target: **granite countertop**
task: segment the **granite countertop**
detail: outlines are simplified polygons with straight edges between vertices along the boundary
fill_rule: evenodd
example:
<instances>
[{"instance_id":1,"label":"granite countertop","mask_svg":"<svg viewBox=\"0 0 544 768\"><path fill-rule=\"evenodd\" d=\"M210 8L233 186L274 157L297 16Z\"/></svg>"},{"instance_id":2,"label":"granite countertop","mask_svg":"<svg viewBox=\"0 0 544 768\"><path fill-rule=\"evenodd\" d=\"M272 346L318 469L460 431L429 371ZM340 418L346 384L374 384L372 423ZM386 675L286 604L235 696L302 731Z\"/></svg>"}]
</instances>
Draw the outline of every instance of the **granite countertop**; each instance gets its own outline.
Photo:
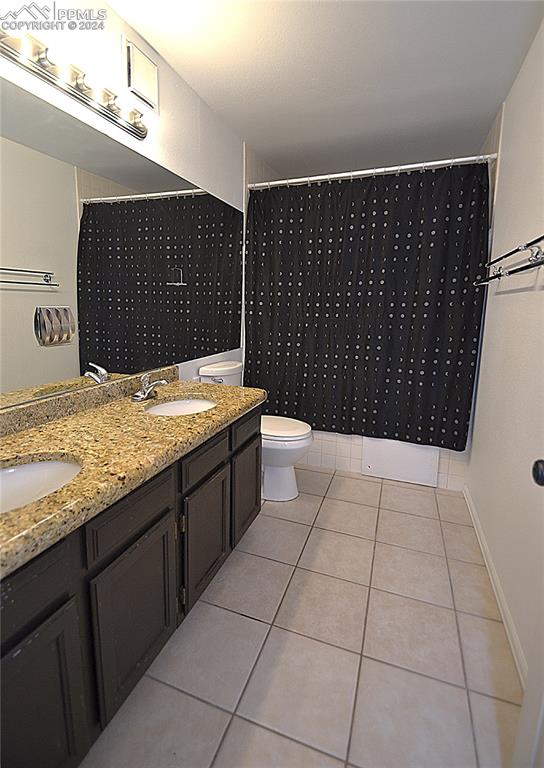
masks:
<instances>
[{"instance_id":1,"label":"granite countertop","mask_svg":"<svg viewBox=\"0 0 544 768\"><path fill-rule=\"evenodd\" d=\"M96 382L83 376L73 378L46 384L38 385L9 392L0 393L0 408L5 408L27 402L34 399L50 397L72 391L97 386ZM124 378L127 374L109 373L109 380L111 381Z\"/></svg>"},{"instance_id":2,"label":"granite countertop","mask_svg":"<svg viewBox=\"0 0 544 768\"><path fill-rule=\"evenodd\" d=\"M83 466L78 475L64 487L37 501L0 515L0 576L5 576L21 566L186 454L266 399L266 392L260 389L195 383L190 381L177 381L160 388L155 398L143 403L135 403L125 396L96 408L80 412L12 434L3 439L0 451L0 466L9 466L37 460L72 460ZM157 416L146 413L146 408L158 403L187 397L207 398L218 403L213 409L197 414L182 416Z\"/></svg>"}]
</instances>

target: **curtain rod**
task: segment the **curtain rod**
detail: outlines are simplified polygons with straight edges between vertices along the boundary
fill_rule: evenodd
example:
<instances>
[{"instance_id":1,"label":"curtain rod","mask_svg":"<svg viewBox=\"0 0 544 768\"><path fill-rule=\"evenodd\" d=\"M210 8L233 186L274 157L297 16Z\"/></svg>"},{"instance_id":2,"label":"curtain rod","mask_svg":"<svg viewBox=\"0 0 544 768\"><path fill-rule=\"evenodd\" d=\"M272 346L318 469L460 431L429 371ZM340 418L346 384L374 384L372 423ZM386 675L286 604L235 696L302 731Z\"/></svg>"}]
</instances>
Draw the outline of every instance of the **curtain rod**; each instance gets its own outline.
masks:
<instances>
[{"instance_id":1,"label":"curtain rod","mask_svg":"<svg viewBox=\"0 0 544 768\"><path fill-rule=\"evenodd\" d=\"M497 159L497 153L456 158L406 165L383 167L325 175L320 175L249 184L248 189L266 189L281 186L291 186L345 179L359 178L367 176L382 175L417 170L425 170L434 168L477 163L492 162Z\"/></svg>"},{"instance_id":2,"label":"curtain rod","mask_svg":"<svg viewBox=\"0 0 544 768\"><path fill-rule=\"evenodd\" d=\"M194 189L153 193L132 195L108 197L80 199L81 203L115 202L150 199L156 199L172 197L189 196L207 194L206 190L196 188Z\"/></svg>"}]
</instances>

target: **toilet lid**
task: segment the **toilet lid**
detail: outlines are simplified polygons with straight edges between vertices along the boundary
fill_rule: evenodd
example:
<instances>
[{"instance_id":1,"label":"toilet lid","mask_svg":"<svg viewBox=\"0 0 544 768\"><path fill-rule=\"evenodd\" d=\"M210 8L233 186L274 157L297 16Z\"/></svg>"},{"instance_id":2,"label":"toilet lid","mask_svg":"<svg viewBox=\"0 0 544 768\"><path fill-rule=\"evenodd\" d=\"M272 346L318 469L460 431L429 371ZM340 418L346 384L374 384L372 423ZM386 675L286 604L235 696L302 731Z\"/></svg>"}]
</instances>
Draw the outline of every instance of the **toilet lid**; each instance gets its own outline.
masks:
<instances>
[{"instance_id":1,"label":"toilet lid","mask_svg":"<svg viewBox=\"0 0 544 768\"><path fill-rule=\"evenodd\" d=\"M311 432L311 426L301 421L291 418L276 416L263 416L261 419L261 429L262 435L266 438L286 441L293 440L297 440L308 436Z\"/></svg>"},{"instance_id":2,"label":"toilet lid","mask_svg":"<svg viewBox=\"0 0 544 768\"><path fill-rule=\"evenodd\" d=\"M238 361L222 361L202 366L199 370L199 376L207 376L230 375L240 373L243 367L242 363Z\"/></svg>"}]
</instances>

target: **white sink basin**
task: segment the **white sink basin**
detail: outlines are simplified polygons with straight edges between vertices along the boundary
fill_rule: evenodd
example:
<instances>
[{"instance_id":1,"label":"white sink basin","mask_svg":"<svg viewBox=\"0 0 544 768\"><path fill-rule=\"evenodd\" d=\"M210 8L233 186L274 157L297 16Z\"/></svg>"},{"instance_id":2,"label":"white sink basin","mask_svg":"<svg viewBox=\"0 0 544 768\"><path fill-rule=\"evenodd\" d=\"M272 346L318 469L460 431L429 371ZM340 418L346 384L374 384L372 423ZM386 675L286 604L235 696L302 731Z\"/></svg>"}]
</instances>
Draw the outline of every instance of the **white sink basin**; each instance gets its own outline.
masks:
<instances>
[{"instance_id":1,"label":"white sink basin","mask_svg":"<svg viewBox=\"0 0 544 768\"><path fill-rule=\"evenodd\" d=\"M147 413L154 415L165 416L176 416L194 414L206 411L215 407L218 403L205 399L181 399L158 404L147 409Z\"/></svg>"},{"instance_id":2,"label":"white sink basin","mask_svg":"<svg viewBox=\"0 0 544 768\"><path fill-rule=\"evenodd\" d=\"M61 488L73 479L81 469L80 464L64 461L38 461L0 469L0 512L6 512L12 509L23 506L39 499Z\"/></svg>"}]
</instances>

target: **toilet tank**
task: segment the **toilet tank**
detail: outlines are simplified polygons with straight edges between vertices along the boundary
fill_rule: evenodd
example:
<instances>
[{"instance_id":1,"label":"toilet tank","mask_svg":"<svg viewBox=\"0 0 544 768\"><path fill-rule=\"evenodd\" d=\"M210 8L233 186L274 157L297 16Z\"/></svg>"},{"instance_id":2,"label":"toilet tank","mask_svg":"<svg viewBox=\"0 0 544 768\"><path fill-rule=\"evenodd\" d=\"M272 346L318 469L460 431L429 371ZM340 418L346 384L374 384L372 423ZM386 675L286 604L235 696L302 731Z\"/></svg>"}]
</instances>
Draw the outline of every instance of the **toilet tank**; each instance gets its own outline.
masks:
<instances>
[{"instance_id":1,"label":"toilet tank","mask_svg":"<svg viewBox=\"0 0 544 768\"><path fill-rule=\"evenodd\" d=\"M238 361L222 361L203 366L199 370L200 382L240 386L242 385L242 376L243 364Z\"/></svg>"}]
</instances>

